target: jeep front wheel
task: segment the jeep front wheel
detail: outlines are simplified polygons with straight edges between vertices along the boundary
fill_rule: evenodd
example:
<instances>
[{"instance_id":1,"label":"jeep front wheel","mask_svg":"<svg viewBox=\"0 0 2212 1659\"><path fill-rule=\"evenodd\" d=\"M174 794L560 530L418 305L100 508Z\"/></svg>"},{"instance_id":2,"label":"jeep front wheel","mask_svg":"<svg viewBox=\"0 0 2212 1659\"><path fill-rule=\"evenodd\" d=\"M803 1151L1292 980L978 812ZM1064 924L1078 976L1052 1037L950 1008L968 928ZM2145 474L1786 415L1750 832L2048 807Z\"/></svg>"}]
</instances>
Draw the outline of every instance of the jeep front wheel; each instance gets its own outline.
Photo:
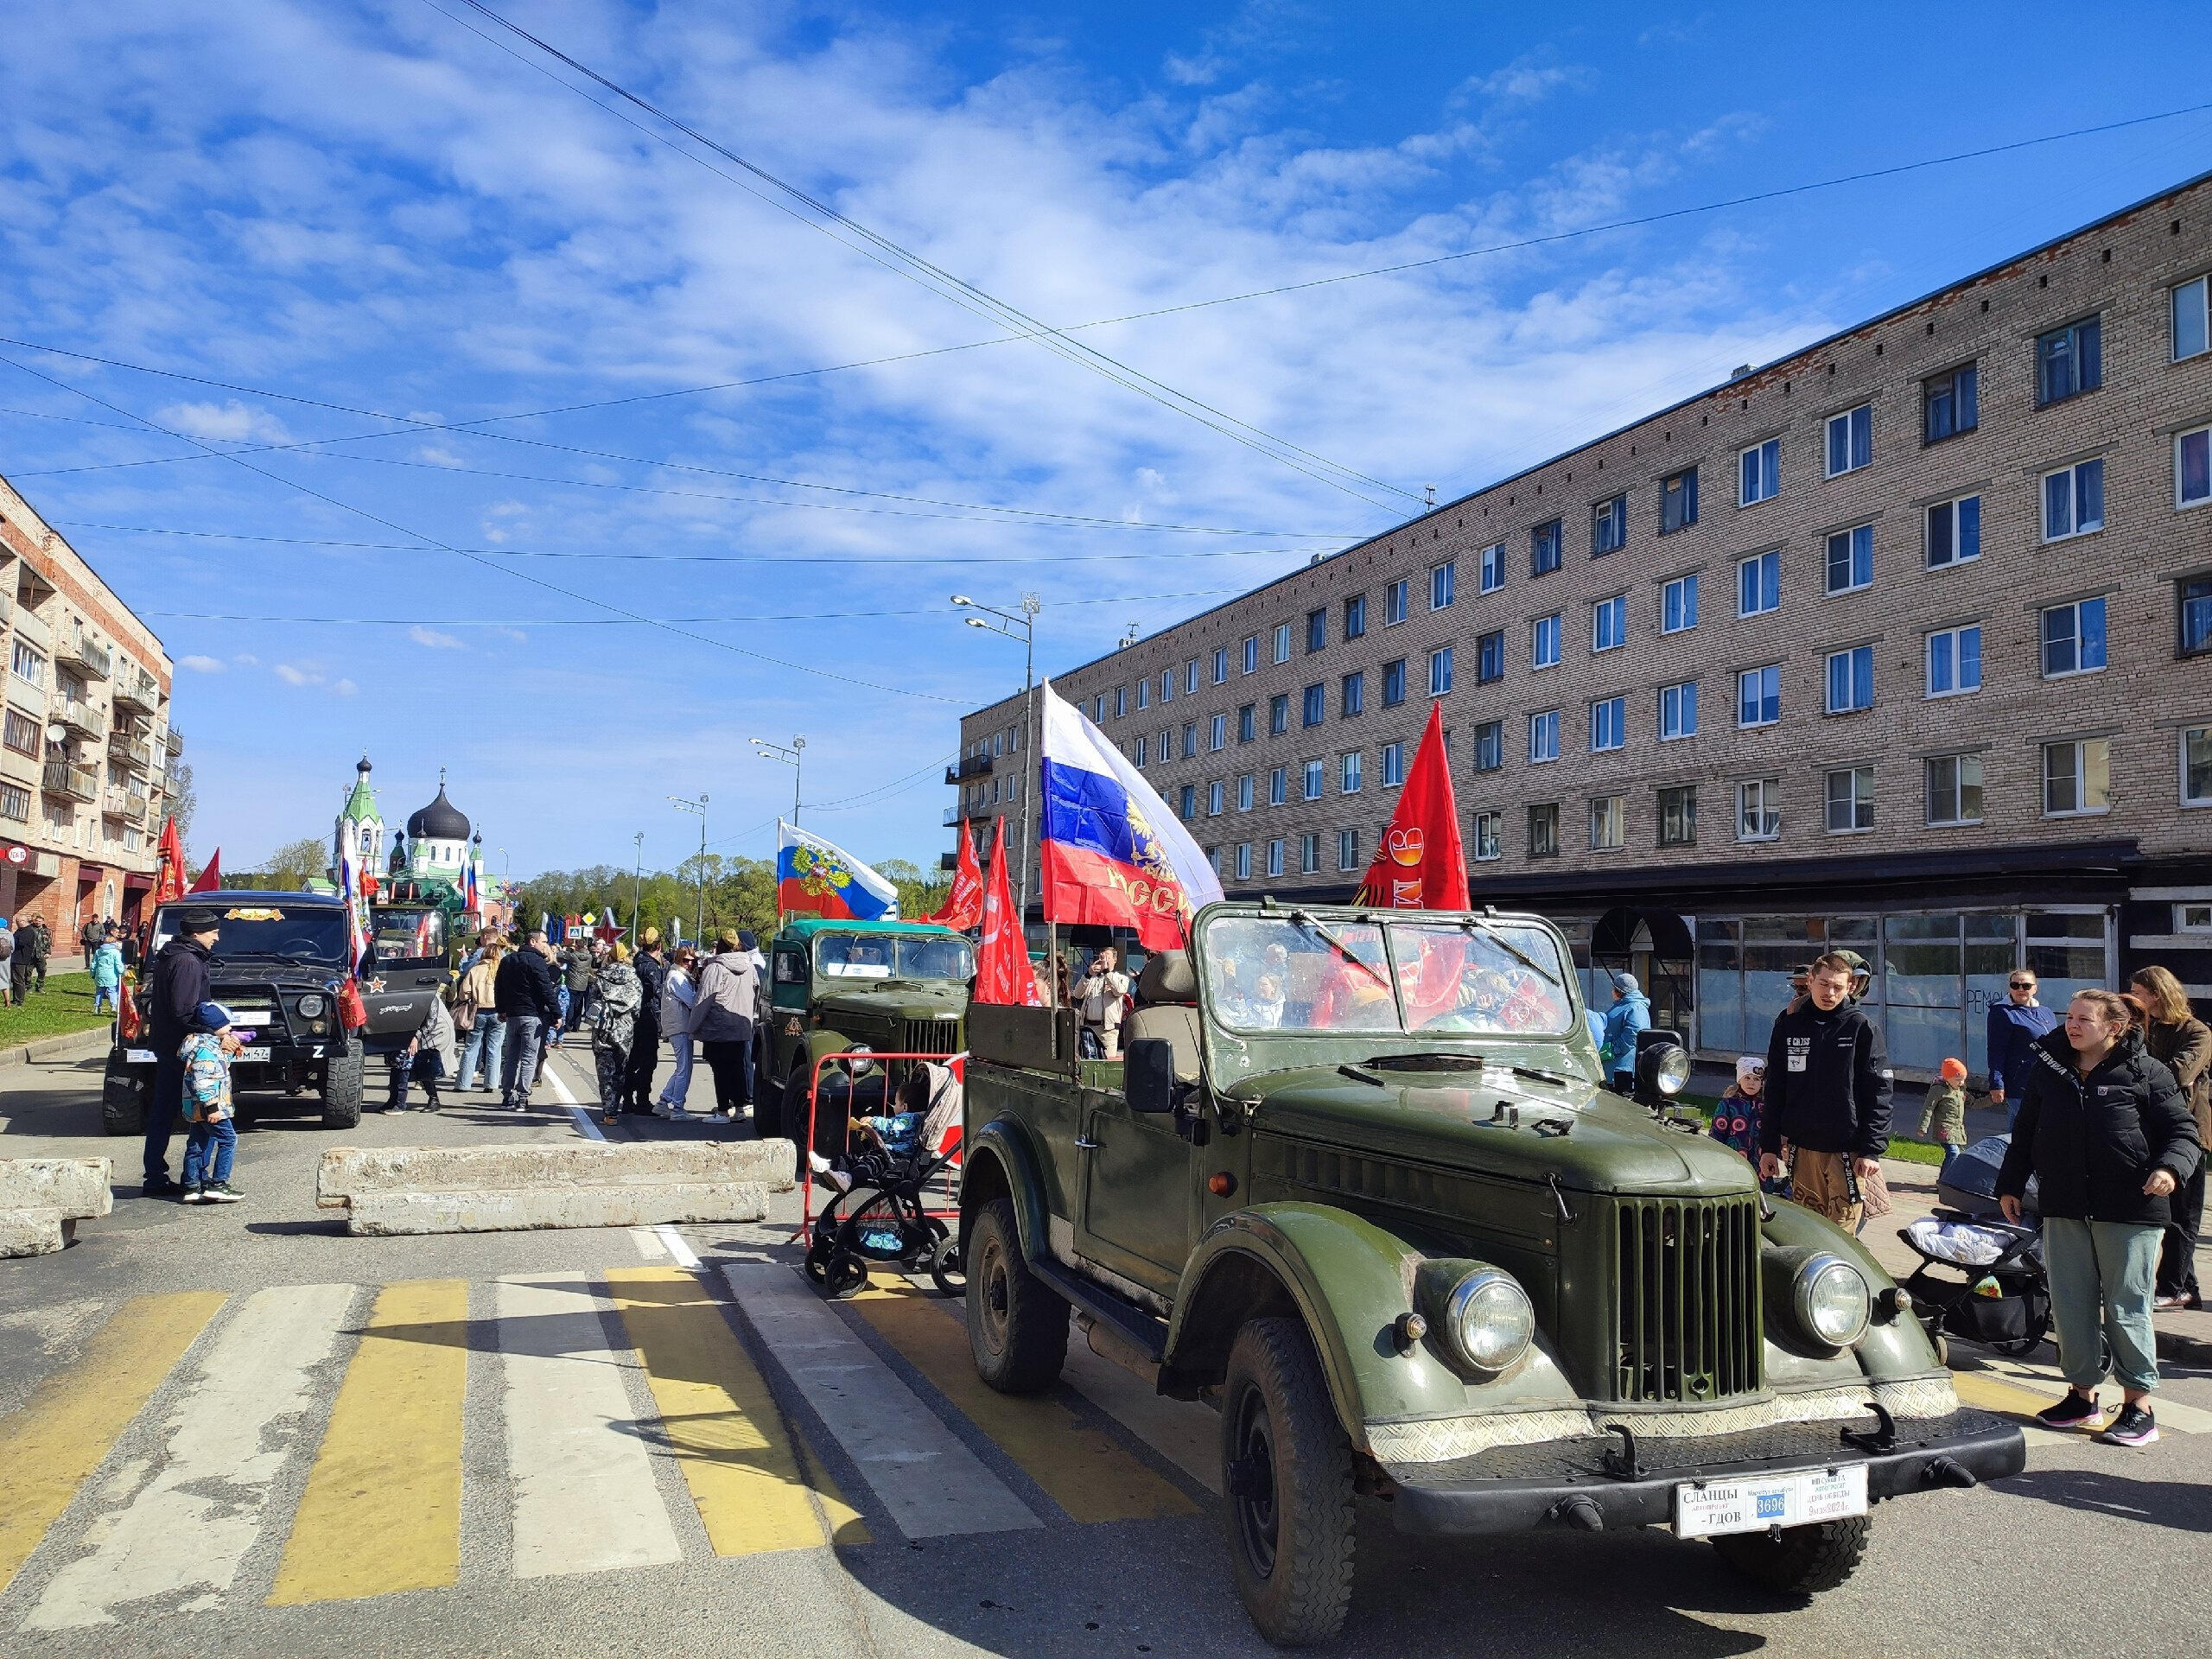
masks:
<instances>
[{"instance_id":1,"label":"jeep front wheel","mask_svg":"<svg viewBox=\"0 0 2212 1659\"><path fill-rule=\"evenodd\" d=\"M1236 1586L1255 1626L1268 1641L1281 1646L1312 1645L1333 1639L1344 1624L1352 1590L1356 1525L1352 1451L1330 1399L1313 1345L1300 1322L1285 1317L1249 1320L1239 1332L1230 1352L1223 1393L1221 1426L1225 1522Z\"/></svg>"},{"instance_id":2,"label":"jeep front wheel","mask_svg":"<svg viewBox=\"0 0 2212 1659\"><path fill-rule=\"evenodd\" d=\"M1809 1595L1837 1587L1852 1576L1865 1554L1871 1531L1871 1517L1863 1516L1764 1532L1725 1535L1711 1540L1716 1552L1731 1568L1766 1589L1788 1596Z\"/></svg>"},{"instance_id":3,"label":"jeep front wheel","mask_svg":"<svg viewBox=\"0 0 2212 1659\"><path fill-rule=\"evenodd\" d=\"M349 1128L359 1126L362 1114L365 1058L364 1050L357 1045L326 1060L321 1094L321 1122L324 1128Z\"/></svg>"},{"instance_id":4,"label":"jeep front wheel","mask_svg":"<svg viewBox=\"0 0 2212 1659\"><path fill-rule=\"evenodd\" d=\"M1069 1311L1066 1302L1029 1270L1022 1254L1012 1199L1001 1196L977 1212L969 1234L965 1295L966 1319L978 1376L997 1392L1017 1395L1039 1393L1054 1385L1064 1366L1069 1338Z\"/></svg>"}]
</instances>

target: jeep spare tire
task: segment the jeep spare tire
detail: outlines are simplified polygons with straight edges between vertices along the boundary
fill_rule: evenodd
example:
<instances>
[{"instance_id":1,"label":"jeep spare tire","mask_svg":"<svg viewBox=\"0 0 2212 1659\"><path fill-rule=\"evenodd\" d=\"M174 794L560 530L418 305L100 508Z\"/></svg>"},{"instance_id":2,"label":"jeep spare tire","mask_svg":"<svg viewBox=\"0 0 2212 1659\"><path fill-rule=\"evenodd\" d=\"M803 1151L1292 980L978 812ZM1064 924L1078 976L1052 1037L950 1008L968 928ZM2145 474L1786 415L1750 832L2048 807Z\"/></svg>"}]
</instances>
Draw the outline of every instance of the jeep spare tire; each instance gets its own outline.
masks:
<instances>
[{"instance_id":1,"label":"jeep spare tire","mask_svg":"<svg viewBox=\"0 0 2212 1659\"><path fill-rule=\"evenodd\" d=\"M976 1212L967 1243L966 1320L977 1376L996 1392L1033 1395L1052 1387L1063 1370L1069 1338L1070 1312L1067 1303L1029 1270L1023 1255L1012 1199L1000 1196Z\"/></svg>"},{"instance_id":2,"label":"jeep spare tire","mask_svg":"<svg viewBox=\"0 0 2212 1659\"><path fill-rule=\"evenodd\" d=\"M321 1122L324 1128L346 1128L359 1127L362 1115L365 1061L364 1049L356 1045L327 1059L321 1094Z\"/></svg>"}]
</instances>

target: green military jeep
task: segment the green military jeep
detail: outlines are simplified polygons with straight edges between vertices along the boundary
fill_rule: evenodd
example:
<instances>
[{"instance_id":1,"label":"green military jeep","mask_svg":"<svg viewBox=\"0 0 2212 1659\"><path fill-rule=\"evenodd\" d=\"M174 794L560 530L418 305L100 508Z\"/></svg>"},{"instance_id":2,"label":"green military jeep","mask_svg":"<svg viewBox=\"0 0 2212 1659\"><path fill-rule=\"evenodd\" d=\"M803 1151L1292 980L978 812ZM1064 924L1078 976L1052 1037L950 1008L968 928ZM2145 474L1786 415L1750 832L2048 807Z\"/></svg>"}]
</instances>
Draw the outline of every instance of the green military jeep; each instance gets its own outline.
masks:
<instances>
[{"instance_id":1,"label":"green military jeep","mask_svg":"<svg viewBox=\"0 0 2212 1659\"><path fill-rule=\"evenodd\" d=\"M766 1014L758 1041L755 1120L760 1135L806 1138L807 1093L817 1058L864 1046L878 1052L955 1053L963 1047L969 982L975 972L974 950L964 935L929 923L843 920L807 918L788 921L771 944ZM824 1151L842 1150L842 1116L817 1140L834 1141ZM823 1074L825 1084L842 1077L834 1067Z\"/></svg>"},{"instance_id":2,"label":"green military jeep","mask_svg":"<svg viewBox=\"0 0 2212 1659\"><path fill-rule=\"evenodd\" d=\"M1873 1501L2018 1473L2025 1451L2016 1427L1961 1407L1905 1295L1854 1239L1796 1205L1764 1199L1742 1157L1663 1118L1689 1067L1681 1048L1656 1043L1642 1057L1637 1101L1604 1091L1561 937L1534 916L1287 907L1269 902L1210 905L1193 919L1192 949L1147 962L1119 1063L1079 1059L1069 1010L972 1008L962 1219L971 1348L983 1381L1014 1394L1050 1388L1064 1365L1071 1311L1092 1348L1155 1379L1162 1394L1216 1402L1230 1556L1237 1590L1262 1634L1286 1646L1328 1639L1348 1611L1357 1494L1387 1501L1400 1529L1437 1534L1669 1525L1770 1588L1802 1593L1840 1584L1863 1554Z\"/></svg>"}]
</instances>

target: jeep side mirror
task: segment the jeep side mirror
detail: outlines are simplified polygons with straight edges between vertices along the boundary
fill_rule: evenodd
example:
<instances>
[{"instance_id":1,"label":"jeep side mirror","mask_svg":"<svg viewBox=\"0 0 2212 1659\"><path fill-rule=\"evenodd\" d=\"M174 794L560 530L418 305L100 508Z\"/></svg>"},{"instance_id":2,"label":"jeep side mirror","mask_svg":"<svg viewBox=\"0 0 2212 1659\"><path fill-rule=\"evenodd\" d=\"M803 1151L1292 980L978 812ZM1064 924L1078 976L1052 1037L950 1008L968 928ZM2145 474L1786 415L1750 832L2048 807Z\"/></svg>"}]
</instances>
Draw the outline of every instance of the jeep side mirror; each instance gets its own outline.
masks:
<instances>
[{"instance_id":1,"label":"jeep side mirror","mask_svg":"<svg viewBox=\"0 0 2212 1659\"><path fill-rule=\"evenodd\" d=\"M1140 1113L1166 1114L1173 1109L1174 1057L1173 1043L1163 1038L1140 1039L1129 1044L1125 1052L1124 1089L1130 1110Z\"/></svg>"}]
</instances>

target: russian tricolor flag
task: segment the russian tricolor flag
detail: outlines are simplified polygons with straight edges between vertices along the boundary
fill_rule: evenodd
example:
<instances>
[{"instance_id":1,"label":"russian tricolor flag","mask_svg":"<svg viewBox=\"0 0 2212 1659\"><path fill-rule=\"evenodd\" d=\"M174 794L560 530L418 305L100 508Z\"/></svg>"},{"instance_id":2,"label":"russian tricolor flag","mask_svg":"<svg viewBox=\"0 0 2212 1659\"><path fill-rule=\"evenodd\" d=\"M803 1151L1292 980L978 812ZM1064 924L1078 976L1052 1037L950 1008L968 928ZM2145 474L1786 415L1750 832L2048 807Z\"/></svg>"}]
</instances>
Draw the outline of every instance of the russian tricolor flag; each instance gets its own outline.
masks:
<instances>
[{"instance_id":1,"label":"russian tricolor flag","mask_svg":"<svg viewBox=\"0 0 2212 1659\"><path fill-rule=\"evenodd\" d=\"M1045 916L1055 923L1131 927L1147 950L1183 947L1188 918L1198 908L1223 896L1221 884L1198 847L1165 802L1104 734L1072 705L1058 696L1047 681L1042 687L1043 734L1040 771L1043 815L1039 842Z\"/></svg>"},{"instance_id":2,"label":"russian tricolor flag","mask_svg":"<svg viewBox=\"0 0 2212 1659\"><path fill-rule=\"evenodd\" d=\"M785 913L811 914L838 919L898 919L898 893L895 885L834 843L779 820L778 885L779 909Z\"/></svg>"}]
</instances>

